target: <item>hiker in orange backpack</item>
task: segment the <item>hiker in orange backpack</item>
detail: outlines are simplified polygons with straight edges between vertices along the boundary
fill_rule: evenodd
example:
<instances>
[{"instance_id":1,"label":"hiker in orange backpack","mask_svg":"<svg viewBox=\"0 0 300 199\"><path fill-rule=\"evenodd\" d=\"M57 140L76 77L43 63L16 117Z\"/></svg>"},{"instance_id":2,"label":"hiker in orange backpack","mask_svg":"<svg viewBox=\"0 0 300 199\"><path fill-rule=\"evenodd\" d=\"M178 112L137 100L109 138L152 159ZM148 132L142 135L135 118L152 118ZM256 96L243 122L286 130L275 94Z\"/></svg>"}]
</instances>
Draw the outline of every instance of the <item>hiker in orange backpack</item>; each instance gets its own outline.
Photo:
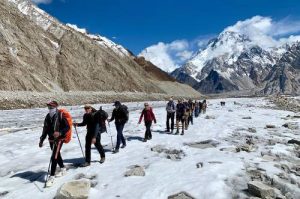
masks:
<instances>
[{"instance_id":1,"label":"hiker in orange backpack","mask_svg":"<svg viewBox=\"0 0 300 199\"><path fill-rule=\"evenodd\" d=\"M59 110L58 107L58 103L55 101L50 101L47 105L49 112L46 116L44 121L44 125L42 135L40 138L39 147L43 147L43 143L47 136L49 141L52 152L51 161L51 169L50 176L46 183L46 187L50 187L53 185L55 177L59 177L64 175L66 173L66 169L64 165L63 160L60 153L62 146L65 141L66 137L70 137L70 133L71 127L69 123L71 122L69 116L69 121L67 115L63 109ZM60 171L56 175L56 170L57 164L61 167Z\"/></svg>"}]
</instances>

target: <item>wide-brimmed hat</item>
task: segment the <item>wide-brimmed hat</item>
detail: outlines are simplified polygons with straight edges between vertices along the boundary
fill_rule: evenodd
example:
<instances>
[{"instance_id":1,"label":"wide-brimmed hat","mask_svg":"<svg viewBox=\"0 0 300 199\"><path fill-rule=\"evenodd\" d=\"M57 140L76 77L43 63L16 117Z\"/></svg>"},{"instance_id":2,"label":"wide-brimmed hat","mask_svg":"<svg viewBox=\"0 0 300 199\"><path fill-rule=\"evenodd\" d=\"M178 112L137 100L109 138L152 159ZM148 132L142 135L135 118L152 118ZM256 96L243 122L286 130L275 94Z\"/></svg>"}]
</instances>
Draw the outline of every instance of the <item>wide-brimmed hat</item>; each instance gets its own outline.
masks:
<instances>
[{"instance_id":1,"label":"wide-brimmed hat","mask_svg":"<svg viewBox=\"0 0 300 199\"><path fill-rule=\"evenodd\" d=\"M49 101L47 104L47 106L55 108L56 107L58 107L58 103L55 101Z\"/></svg>"}]
</instances>

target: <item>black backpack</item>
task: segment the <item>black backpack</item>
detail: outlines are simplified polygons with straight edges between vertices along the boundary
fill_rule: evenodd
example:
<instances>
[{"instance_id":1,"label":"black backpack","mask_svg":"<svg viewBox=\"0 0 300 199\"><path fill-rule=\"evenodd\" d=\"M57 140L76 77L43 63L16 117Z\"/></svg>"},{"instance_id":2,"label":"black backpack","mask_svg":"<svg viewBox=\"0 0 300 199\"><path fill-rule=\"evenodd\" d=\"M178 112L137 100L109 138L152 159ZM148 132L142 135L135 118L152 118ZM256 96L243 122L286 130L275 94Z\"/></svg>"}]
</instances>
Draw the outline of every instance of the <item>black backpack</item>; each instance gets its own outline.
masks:
<instances>
[{"instance_id":1,"label":"black backpack","mask_svg":"<svg viewBox=\"0 0 300 199\"><path fill-rule=\"evenodd\" d=\"M126 105L122 105L121 108L121 110L125 113L125 117L124 120L125 118L125 123L127 123L129 119L129 114L128 107Z\"/></svg>"}]
</instances>

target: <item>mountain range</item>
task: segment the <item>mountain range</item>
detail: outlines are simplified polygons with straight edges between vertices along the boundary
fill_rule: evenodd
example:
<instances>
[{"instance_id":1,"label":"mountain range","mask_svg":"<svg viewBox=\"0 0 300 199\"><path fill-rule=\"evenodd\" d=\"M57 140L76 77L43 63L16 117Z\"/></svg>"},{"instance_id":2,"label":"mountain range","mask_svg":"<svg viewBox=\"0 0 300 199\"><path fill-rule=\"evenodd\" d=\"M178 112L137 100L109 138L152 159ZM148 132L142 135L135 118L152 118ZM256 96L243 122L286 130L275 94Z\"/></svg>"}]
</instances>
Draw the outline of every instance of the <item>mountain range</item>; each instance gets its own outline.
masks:
<instances>
[{"instance_id":1,"label":"mountain range","mask_svg":"<svg viewBox=\"0 0 300 199\"><path fill-rule=\"evenodd\" d=\"M172 72L171 75L181 82L188 84L200 92L206 94L233 92L247 92L261 95L278 94L283 94L300 95L300 43L296 41L283 42L279 45L266 47L262 44L265 42L254 41L249 35L228 29L225 29L218 37L210 40L205 48L200 50L189 60L181 67Z\"/></svg>"}]
</instances>

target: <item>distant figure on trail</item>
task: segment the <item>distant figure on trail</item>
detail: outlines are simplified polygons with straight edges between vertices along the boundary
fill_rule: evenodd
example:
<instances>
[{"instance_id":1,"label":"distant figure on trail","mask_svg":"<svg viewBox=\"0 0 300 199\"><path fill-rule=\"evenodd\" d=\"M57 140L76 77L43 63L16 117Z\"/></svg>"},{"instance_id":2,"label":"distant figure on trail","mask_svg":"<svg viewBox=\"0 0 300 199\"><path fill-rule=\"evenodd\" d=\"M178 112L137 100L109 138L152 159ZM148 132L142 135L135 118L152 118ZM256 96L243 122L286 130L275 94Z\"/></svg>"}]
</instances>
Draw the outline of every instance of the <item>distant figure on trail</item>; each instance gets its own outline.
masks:
<instances>
[{"instance_id":1,"label":"distant figure on trail","mask_svg":"<svg viewBox=\"0 0 300 199\"><path fill-rule=\"evenodd\" d=\"M125 148L126 146L126 141L123 134L123 130L126 123L128 122L129 118L129 114L127 106L123 105L122 105L120 101L116 101L114 104L115 107L112 114L111 119L108 120L108 122L115 120L115 124L117 132L117 142L115 150L114 149L113 153L118 153L119 151L120 145L122 141L122 145L121 148Z\"/></svg>"},{"instance_id":2,"label":"distant figure on trail","mask_svg":"<svg viewBox=\"0 0 300 199\"><path fill-rule=\"evenodd\" d=\"M187 100L185 99L184 98L183 102L185 109L184 116L184 120L185 124L184 127L185 125L185 130L188 130L189 122L190 110L191 108Z\"/></svg>"},{"instance_id":3,"label":"distant figure on trail","mask_svg":"<svg viewBox=\"0 0 300 199\"><path fill-rule=\"evenodd\" d=\"M193 117L195 106L194 102L190 99L189 99L188 103L189 105L189 109L190 107L188 114L188 126L190 122L193 126Z\"/></svg>"},{"instance_id":4,"label":"distant figure on trail","mask_svg":"<svg viewBox=\"0 0 300 199\"><path fill-rule=\"evenodd\" d=\"M225 106L225 101L222 101L220 102L221 106Z\"/></svg>"},{"instance_id":5,"label":"distant figure on trail","mask_svg":"<svg viewBox=\"0 0 300 199\"><path fill-rule=\"evenodd\" d=\"M144 108L140 116L138 124L141 124L142 119L144 118L144 121L146 128L144 139L144 140L142 141L147 142L147 140L151 140L152 139L152 135L151 130L152 122L156 123L156 119L154 114L153 111L152 107L147 103L145 103L144 106Z\"/></svg>"},{"instance_id":6,"label":"distant figure on trail","mask_svg":"<svg viewBox=\"0 0 300 199\"><path fill-rule=\"evenodd\" d=\"M207 104L206 100L203 100L202 105L202 110L203 114L205 114L207 109Z\"/></svg>"},{"instance_id":7,"label":"distant figure on trail","mask_svg":"<svg viewBox=\"0 0 300 199\"><path fill-rule=\"evenodd\" d=\"M198 117L200 113L200 108L199 103L196 99L194 105L195 103L194 115L195 113L195 118L199 118Z\"/></svg>"},{"instance_id":8,"label":"distant figure on trail","mask_svg":"<svg viewBox=\"0 0 300 199\"><path fill-rule=\"evenodd\" d=\"M104 163L105 159L105 155L103 147L101 144L101 133L99 129L98 122L98 118L96 119L95 117L97 113L97 110L90 105L85 105L84 107L85 113L83 117L83 121L80 123L74 123L75 128L76 126L80 127L85 126L87 127L87 132L85 140L86 140L85 147L85 163L81 166L83 167L90 166L91 160L91 145L94 144L100 155L100 163ZM106 129L105 124L104 122L104 126ZM105 121L107 119L107 115L106 117ZM102 128L104 131L106 130Z\"/></svg>"},{"instance_id":9,"label":"distant figure on trail","mask_svg":"<svg viewBox=\"0 0 300 199\"><path fill-rule=\"evenodd\" d=\"M67 133L70 129L71 128L65 116L65 114L59 110L58 109L58 104L56 101L52 101L48 103L47 104L47 105L49 112L46 116L44 122L43 130L42 135L40 138L39 147L43 147L43 143L47 136L49 141L51 150L52 150L51 163L51 167L50 176L47 180L46 185L46 187L50 187L54 184L55 177L59 177L65 175L66 171L61 154L60 152L65 138ZM58 164L60 168L60 172L56 174L56 170L57 164Z\"/></svg>"},{"instance_id":10,"label":"distant figure on trail","mask_svg":"<svg viewBox=\"0 0 300 199\"><path fill-rule=\"evenodd\" d=\"M182 131L181 135L184 135L185 121L185 116L186 108L181 99L179 101L178 99L178 104L176 106L176 124L177 130L175 134L178 135L179 133L179 122L181 122L182 126Z\"/></svg>"},{"instance_id":11,"label":"distant figure on trail","mask_svg":"<svg viewBox=\"0 0 300 199\"><path fill-rule=\"evenodd\" d=\"M167 129L166 132L170 133L170 128L171 130L171 133L173 133L174 127L174 123L176 108L175 101L174 103L173 98L170 98L170 99L166 106L167 115L166 124ZM170 127L170 119L171 121L171 129Z\"/></svg>"}]
</instances>

